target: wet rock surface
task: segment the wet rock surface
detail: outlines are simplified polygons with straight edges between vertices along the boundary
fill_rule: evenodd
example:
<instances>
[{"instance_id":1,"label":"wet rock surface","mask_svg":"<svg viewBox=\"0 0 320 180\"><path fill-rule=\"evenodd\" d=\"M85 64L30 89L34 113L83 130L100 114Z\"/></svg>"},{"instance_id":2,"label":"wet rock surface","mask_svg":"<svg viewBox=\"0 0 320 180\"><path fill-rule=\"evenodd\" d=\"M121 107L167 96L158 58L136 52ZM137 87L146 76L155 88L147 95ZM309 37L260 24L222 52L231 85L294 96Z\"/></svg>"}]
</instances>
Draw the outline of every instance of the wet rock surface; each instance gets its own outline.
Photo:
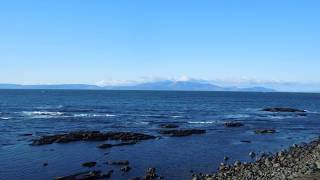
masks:
<instances>
[{"instance_id":1,"label":"wet rock surface","mask_svg":"<svg viewBox=\"0 0 320 180\"><path fill-rule=\"evenodd\" d=\"M121 132L108 132L104 133L97 131L83 131L85 132L79 131L81 132L73 132L65 134L52 135L46 136L42 136L41 138L33 140L32 145L43 145L57 143L66 143L78 141L99 141L112 140L125 141L136 142L144 140L154 139L157 137L150 135L143 134L141 133Z\"/></svg>"},{"instance_id":2,"label":"wet rock surface","mask_svg":"<svg viewBox=\"0 0 320 180\"><path fill-rule=\"evenodd\" d=\"M175 124L162 124L161 123L160 128L171 129L178 128L179 126Z\"/></svg>"},{"instance_id":3,"label":"wet rock surface","mask_svg":"<svg viewBox=\"0 0 320 180\"><path fill-rule=\"evenodd\" d=\"M127 165L120 168L122 169L119 169L123 172L129 172L131 169L131 167Z\"/></svg>"},{"instance_id":4,"label":"wet rock surface","mask_svg":"<svg viewBox=\"0 0 320 180\"><path fill-rule=\"evenodd\" d=\"M276 107L274 108L265 108L261 111L274 112L292 112L303 113L307 111L293 108L286 108Z\"/></svg>"},{"instance_id":5,"label":"wet rock surface","mask_svg":"<svg viewBox=\"0 0 320 180\"><path fill-rule=\"evenodd\" d=\"M253 133L258 134L271 134L276 133L276 130L272 129L258 129L253 131L255 132Z\"/></svg>"},{"instance_id":6,"label":"wet rock surface","mask_svg":"<svg viewBox=\"0 0 320 180\"><path fill-rule=\"evenodd\" d=\"M58 177L54 179L56 180L91 180L106 179L110 178L113 172L112 170L104 174L100 171L89 171L83 172L68 176Z\"/></svg>"},{"instance_id":7,"label":"wet rock surface","mask_svg":"<svg viewBox=\"0 0 320 180\"><path fill-rule=\"evenodd\" d=\"M86 162L81 165L84 167L92 167L96 166L97 163L95 162Z\"/></svg>"},{"instance_id":8,"label":"wet rock surface","mask_svg":"<svg viewBox=\"0 0 320 180\"><path fill-rule=\"evenodd\" d=\"M159 131L160 134L173 136L174 137L178 137L189 136L195 134L205 134L206 132L206 130L198 129L189 129L187 130L163 130Z\"/></svg>"},{"instance_id":9,"label":"wet rock surface","mask_svg":"<svg viewBox=\"0 0 320 180\"><path fill-rule=\"evenodd\" d=\"M237 179L245 179L243 180L256 179L264 180L295 179L299 180L306 179L319 179L320 171L320 141L319 139L306 144L298 145L294 145L286 150L279 151L278 153L272 154L264 154L257 158L256 162L248 163L241 163L240 161L236 161L233 165L226 165L222 163L216 173L212 174L194 174L192 178L194 180L214 180ZM256 154L251 153L252 156Z\"/></svg>"},{"instance_id":10,"label":"wet rock surface","mask_svg":"<svg viewBox=\"0 0 320 180\"><path fill-rule=\"evenodd\" d=\"M126 142L115 144L102 144L98 146L97 147L101 149L106 149L114 147L121 146L132 145L137 143L137 141L129 141L131 142Z\"/></svg>"},{"instance_id":11,"label":"wet rock surface","mask_svg":"<svg viewBox=\"0 0 320 180\"><path fill-rule=\"evenodd\" d=\"M101 144L97 146L97 147L101 149L106 149L111 148L114 146L111 144Z\"/></svg>"},{"instance_id":12,"label":"wet rock surface","mask_svg":"<svg viewBox=\"0 0 320 180\"><path fill-rule=\"evenodd\" d=\"M121 160L123 161L108 161L107 164L112 165L118 165L125 166L129 165L129 161L125 160Z\"/></svg>"},{"instance_id":13,"label":"wet rock surface","mask_svg":"<svg viewBox=\"0 0 320 180\"><path fill-rule=\"evenodd\" d=\"M224 125L226 127L239 127L244 126L244 124L240 122L236 121L227 121L229 122L225 122Z\"/></svg>"},{"instance_id":14,"label":"wet rock surface","mask_svg":"<svg viewBox=\"0 0 320 180\"><path fill-rule=\"evenodd\" d=\"M152 180L158 178L160 177L158 176L160 175L156 174L156 168L148 168L146 172L146 174L144 178L144 180Z\"/></svg>"}]
</instances>

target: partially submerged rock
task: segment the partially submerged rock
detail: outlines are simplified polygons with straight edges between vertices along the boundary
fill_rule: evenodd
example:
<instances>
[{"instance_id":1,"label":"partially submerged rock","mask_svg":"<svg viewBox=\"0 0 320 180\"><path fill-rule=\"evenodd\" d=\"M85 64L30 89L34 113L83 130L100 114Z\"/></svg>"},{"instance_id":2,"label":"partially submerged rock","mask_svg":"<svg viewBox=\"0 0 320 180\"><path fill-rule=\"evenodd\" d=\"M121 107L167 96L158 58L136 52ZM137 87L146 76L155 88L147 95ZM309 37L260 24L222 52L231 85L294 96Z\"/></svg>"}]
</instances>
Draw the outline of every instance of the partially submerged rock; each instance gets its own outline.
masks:
<instances>
[{"instance_id":1,"label":"partially submerged rock","mask_svg":"<svg viewBox=\"0 0 320 180\"><path fill-rule=\"evenodd\" d=\"M113 172L111 169L108 173L104 174L100 171L88 171L74 174L74 175L59 177L55 178L55 180L93 180L102 179L106 179L110 178Z\"/></svg>"},{"instance_id":2,"label":"partially submerged rock","mask_svg":"<svg viewBox=\"0 0 320 180\"><path fill-rule=\"evenodd\" d=\"M155 179L159 177L156 173L156 169L154 168L148 168L146 174L147 175L143 178L146 180L151 180Z\"/></svg>"},{"instance_id":3,"label":"partially submerged rock","mask_svg":"<svg viewBox=\"0 0 320 180\"><path fill-rule=\"evenodd\" d=\"M293 108L282 108L277 107L273 108L267 108L263 109L263 111L272 112L296 112L303 113L307 111Z\"/></svg>"},{"instance_id":4,"label":"partially submerged rock","mask_svg":"<svg viewBox=\"0 0 320 180\"><path fill-rule=\"evenodd\" d=\"M276 133L276 130L272 129L260 129L253 131L257 134L271 134Z\"/></svg>"},{"instance_id":5,"label":"partially submerged rock","mask_svg":"<svg viewBox=\"0 0 320 180\"><path fill-rule=\"evenodd\" d=\"M97 146L98 148L103 149L111 148L113 145L111 144L101 144Z\"/></svg>"},{"instance_id":6,"label":"partially submerged rock","mask_svg":"<svg viewBox=\"0 0 320 180\"><path fill-rule=\"evenodd\" d=\"M244 124L240 122L236 121L229 121L224 123L225 127L239 127L244 126Z\"/></svg>"},{"instance_id":7,"label":"partially submerged rock","mask_svg":"<svg viewBox=\"0 0 320 180\"><path fill-rule=\"evenodd\" d=\"M52 135L46 136L42 136L41 138L33 140L32 146L33 145L43 145L55 143L66 143L78 141L96 141L115 140L128 142L127 141L133 142L133 141L137 142L139 141L151 139L155 139L157 137L150 135L143 134L141 133L121 132L108 132L104 133L97 131L81 131L79 132L73 132L65 134Z\"/></svg>"},{"instance_id":8,"label":"partially submerged rock","mask_svg":"<svg viewBox=\"0 0 320 180\"><path fill-rule=\"evenodd\" d=\"M131 178L130 180L141 180L141 177L133 177L135 178Z\"/></svg>"},{"instance_id":9,"label":"partially submerged rock","mask_svg":"<svg viewBox=\"0 0 320 180\"><path fill-rule=\"evenodd\" d=\"M304 117L308 115L305 113L299 113L296 115Z\"/></svg>"},{"instance_id":10,"label":"partially submerged rock","mask_svg":"<svg viewBox=\"0 0 320 180\"><path fill-rule=\"evenodd\" d=\"M86 162L82 164L82 166L87 167L92 167L96 166L97 163L95 162Z\"/></svg>"},{"instance_id":11,"label":"partially submerged rock","mask_svg":"<svg viewBox=\"0 0 320 180\"><path fill-rule=\"evenodd\" d=\"M131 169L131 167L127 165L122 167L121 168L120 170L124 172L129 172Z\"/></svg>"},{"instance_id":12,"label":"partially submerged rock","mask_svg":"<svg viewBox=\"0 0 320 180\"><path fill-rule=\"evenodd\" d=\"M102 144L98 146L97 147L101 149L106 149L118 146L123 146L136 144L138 142L136 141L129 141L131 142L126 142L114 144Z\"/></svg>"},{"instance_id":13,"label":"partially submerged rock","mask_svg":"<svg viewBox=\"0 0 320 180\"><path fill-rule=\"evenodd\" d=\"M168 135L176 137L189 136L195 134L202 134L206 133L206 131L201 129L190 129L186 130L162 130L158 132L161 134Z\"/></svg>"},{"instance_id":14,"label":"partially submerged rock","mask_svg":"<svg viewBox=\"0 0 320 180\"><path fill-rule=\"evenodd\" d=\"M256 155L256 153L254 152L250 152L249 155L249 157L254 158Z\"/></svg>"},{"instance_id":15,"label":"partially submerged rock","mask_svg":"<svg viewBox=\"0 0 320 180\"><path fill-rule=\"evenodd\" d=\"M129 161L125 160L121 161L108 161L107 164L112 165L118 165L125 166L129 165Z\"/></svg>"},{"instance_id":16,"label":"partially submerged rock","mask_svg":"<svg viewBox=\"0 0 320 180\"><path fill-rule=\"evenodd\" d=\"M160 128L164 128L171 129L178 128L179 126L175 124L162 124L161 123Z\"/></svg>"}]
</instances>

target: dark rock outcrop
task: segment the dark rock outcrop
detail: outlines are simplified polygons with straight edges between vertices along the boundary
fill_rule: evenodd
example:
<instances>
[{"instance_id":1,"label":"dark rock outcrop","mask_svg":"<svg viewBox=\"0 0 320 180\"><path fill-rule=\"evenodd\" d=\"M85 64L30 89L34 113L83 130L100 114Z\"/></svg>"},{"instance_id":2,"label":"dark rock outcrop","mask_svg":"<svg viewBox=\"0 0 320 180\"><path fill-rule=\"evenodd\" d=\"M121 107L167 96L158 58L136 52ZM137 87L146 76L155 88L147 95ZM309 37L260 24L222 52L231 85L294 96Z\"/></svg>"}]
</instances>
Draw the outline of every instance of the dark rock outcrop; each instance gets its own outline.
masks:
<instances>
[{"instance_id":1,"label":"dark rock outcrop","mask_svg":"<svg viewBox=\"0 0 320 180\"><path fill-rule=\"evenodd\" d=\"M101 144L97 146L98 148L103 149L111 148L113 145L111 144Z\"/></svg>"},{"instance_id":2,"label":"dark rock outcrop","mask_svg":"<svg viewBox=\"0 0 320 180\"><path fill-rule=\"evenodd\" d=\"M129 161L125 160L121 161L108 161L107 164L112 165L126 166L129 165Z\"/></svg>"},{"instance_id":3,"label":"dark rock outcrop","mask_svg":"<svg viewBox=\"0 0 320 180\"><path fill-rule=\"evenodd\" d=\"M87 167L92 167L96 166L97 163L95 162L86 162L82 164L82 166Z\"/></svg>"},{"instance_id":4,"label":"dark rock outcrop","mask_svg":"<svg viewBox=\"0 0 320 180\"><path fill-rule=\"evenodd\" d=\"M303 113L307 111L293 108L281 108L278 107L274 108L266 108L261 111L274 112L296 112Z\"/></svg>"},{"instance_id":5,"label":"dark rock outcrop","mask_svg":"<svg viewBox=\"0 0 320 180\"><path fill-rule=\"evenodd\" d=\"M32 146L33 145L43 145L55 143L67 143L77 141L96 141L115 140L128 142L136 142L144 140L153 139L157 138L156 137L151 135L148 135L140 133L122 132L108 132L104 133L97 131L81 131L79 132L73 132L65 134L52 135L46 136L42 136L41 138L33 140Z\"/></svg>"},{"instance_id":6,"label":"dark rock outcrop","mask_svg":"<svg viewBox=\"0 0 320 180\"><path fill-rule=\"evenodd\" d=\"M111 169L108 173L104 174L100 171L89 171L83 172L68 176L58 177L54 179L56 180L91 180L106 179L110 178L113 172Z\"/></svg>"},{"instance_id":7,"label":"dark rock outcrop","mask_svg":"<svg viewBox=\"0 0 320 180\"><path fill-rule=\"evenodd\" d=\"M162 124L161 123L160 128L164 128L171 129L178 128L179 126L175 124Z\"/></svg>"},{"instance_id":8,"label":"dark rock outcrop","mask_svg":"<svg viewBox=\"0 0 320 180\"><path fill-rule=\"evenodd\" d=\"M143 178L146 180L151 180L155 179L159 177L156 173L156 169L154 168L148 168L146 174L147 175Z\"/></svg>"},{"instance_id":9,"label":"dark rock outcrop","mask_svg":"<svg viewBox=\"0 0 320 180\"><path fill-rule=\"evenodd\" d=\"M162 130L158 132L161 134L168 135L176 137L189 136L195 134L202 134L206 133L206 131L201 129L190 129L186 130Z\"/></svg>"},{"instance_id":10,"label":"dark rock outcrop","mask_svg":"<svg viewBox=\"0 0 320 180\"><path fill-rule=\"evenodd\" d=\"M124 172L129 172L131 169L131 167L127 165L122 167L121 168L120 170Z\"/></svg>"},{"instance_id":11,"label":"dark rock outcrop","mask_svg":"<svg viewBox=\"0 0 320 180\"><path fill-rule=\"evenodd\" d=\"M276 133L276 130L272 129L260 129L253 131L257 134L271 134Z\"/></svg>"}]
</instances>

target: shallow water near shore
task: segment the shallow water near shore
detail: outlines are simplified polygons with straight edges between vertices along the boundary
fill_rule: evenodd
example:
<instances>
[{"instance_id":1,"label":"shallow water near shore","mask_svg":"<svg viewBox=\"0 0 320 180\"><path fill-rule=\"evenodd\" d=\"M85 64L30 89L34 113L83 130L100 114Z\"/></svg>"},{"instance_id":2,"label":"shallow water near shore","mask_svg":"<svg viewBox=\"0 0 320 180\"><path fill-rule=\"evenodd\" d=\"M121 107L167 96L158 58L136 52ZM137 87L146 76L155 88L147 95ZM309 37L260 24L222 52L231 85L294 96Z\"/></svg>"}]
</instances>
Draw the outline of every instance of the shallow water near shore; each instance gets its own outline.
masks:
<instances>
[{"instance_id":1,"label":"shallow water near shore","mask_svg":"<svg viewBox=\"0 0 320 180\"><path fill-rule=\"evenodd\" d=\"M230 164L235 160L250 161L249 152L274 152L288 147L293 144L307 141L319 136L320 114L320 94L292 93L199 92L135 91L86 91L42 90L0 90L0 131L1 135L0 144L0 179L32 179L37 180L52 179L58 176L70 175L79 172L90 170L101 170L105 172L111 169L116 170L111 179L127 179L144 175L147 168L155 167L158 174L168 179L191 179L191 170L195 172L214 172L225 156L230 157ZM65 133L79 130L120 131L140 132L161 137L157 139L144 141L134 145L117 147L103 150L96 147L103 142L74 142L66 144L55 144L40 146L30 146L32 140L43 135ZM158 134L159 126L164 123L175 123L183 129L195 128L207 130L206 134L196 135L185 137L169 137ZM307 110L306 114L292 113L273 113L260 111L266 107L289 107ZM127 173L120 172L119 167L103 164L109 160L129 160L132 170ZM223 122L233 120L242 122L245 126L234 128L225 128ZM278 133L261 135L252 132L257 129L269 129L275 129ZM94 161L98 163L96 167L90 168L81 167L81 164L88 161ZM252 143L243 143L244 139ZM49 166L42 166L46 161Z\"/></svg>"}]
</instances>

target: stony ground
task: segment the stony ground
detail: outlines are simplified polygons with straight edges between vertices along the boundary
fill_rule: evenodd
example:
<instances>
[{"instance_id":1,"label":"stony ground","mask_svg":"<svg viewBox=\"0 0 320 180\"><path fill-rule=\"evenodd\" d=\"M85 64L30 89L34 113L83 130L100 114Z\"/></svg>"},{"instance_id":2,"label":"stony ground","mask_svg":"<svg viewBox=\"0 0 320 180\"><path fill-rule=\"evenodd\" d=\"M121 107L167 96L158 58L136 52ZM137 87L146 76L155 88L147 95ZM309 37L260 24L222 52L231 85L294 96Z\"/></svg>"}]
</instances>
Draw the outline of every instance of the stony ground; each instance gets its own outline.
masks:
<instances>
[{"instance_id":1,"label":"stony ground","mask_svg":"<svg viewBox=\"0 0 320 180\"><path fill-rule=\"evenodd\" d=\"M194 174L192 178L194 180L240 180L253 180L251 179L260 180L277 180L281 179L308 180L320 180L320 139L311 142L307 144L306 143L299 145L294 145L288 149L284 150L272 155L263 155L257 159L257 161L250 163L243 163L236 161L233 166L221 164L217 173L211 174Z\"/></svg>"}]
</instances>

